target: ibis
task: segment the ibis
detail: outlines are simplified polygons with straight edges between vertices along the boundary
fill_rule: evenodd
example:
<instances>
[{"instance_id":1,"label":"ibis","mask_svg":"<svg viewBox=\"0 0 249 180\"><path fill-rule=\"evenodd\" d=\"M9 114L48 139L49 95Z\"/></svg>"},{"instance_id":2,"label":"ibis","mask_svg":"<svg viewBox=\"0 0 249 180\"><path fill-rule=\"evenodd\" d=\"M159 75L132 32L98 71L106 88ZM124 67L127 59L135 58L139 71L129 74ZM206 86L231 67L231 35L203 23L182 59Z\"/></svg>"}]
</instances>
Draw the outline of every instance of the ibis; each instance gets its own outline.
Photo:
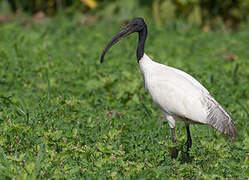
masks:
<instances>
[{"instance_id":1,"label":"ibis","mask_svg":"<svg viewBox=\"0 0 249 180\"><path fill-rule=\"evenodd\" d=\"M168 122L171 129L172 142L176 145L177 141L175 130L176 120L181 120L185 123L187 135L186 150L187 155L189 156L189 150L192 145L192 141L190 131L190 124L202 124L211 126L222 133L228 135L235 136L236 132L235 126L231 117L217 101L212 96L206 88L190 75L181 70L158 63L150 59L144 52L145 43L147 35L147 26L143 18L139 17L130 21L119 33L115 35L105 48L101 56L101 63L103 63L106 52L121 39L135 32L138 32L138 42L136 54L138 63L145 83L145 87L150 94L154 102L161 110ZM178 152L175 147L171 154L172 159L178 157Z\"/></svg>"}]
</instances>

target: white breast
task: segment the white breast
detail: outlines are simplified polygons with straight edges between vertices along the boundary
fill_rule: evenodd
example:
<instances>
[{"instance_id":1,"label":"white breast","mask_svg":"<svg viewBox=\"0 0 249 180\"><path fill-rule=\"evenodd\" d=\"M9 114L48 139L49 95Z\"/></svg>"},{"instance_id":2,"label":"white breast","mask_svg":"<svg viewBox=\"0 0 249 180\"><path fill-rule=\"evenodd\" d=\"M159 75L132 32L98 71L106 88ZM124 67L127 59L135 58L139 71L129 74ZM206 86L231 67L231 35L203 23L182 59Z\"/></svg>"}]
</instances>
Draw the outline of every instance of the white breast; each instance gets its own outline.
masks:
<instances>
[{"instance_id":1,"label":"white breast","mask_svg":"<svg viewBox=\"0 0 249 180\"><path fill-rule=\"evenodd\" d=\"M207 124L207 110L203 104L203 100L206 96L210 96L209 92L196 80L188 74L180 70L167 66L152 61L145 53L143 57L139 62L140 68L143 75L146 87L151 95L153 100L165 113L174 115L191 120L197 122Z\"/></svg>"}]
</instances>

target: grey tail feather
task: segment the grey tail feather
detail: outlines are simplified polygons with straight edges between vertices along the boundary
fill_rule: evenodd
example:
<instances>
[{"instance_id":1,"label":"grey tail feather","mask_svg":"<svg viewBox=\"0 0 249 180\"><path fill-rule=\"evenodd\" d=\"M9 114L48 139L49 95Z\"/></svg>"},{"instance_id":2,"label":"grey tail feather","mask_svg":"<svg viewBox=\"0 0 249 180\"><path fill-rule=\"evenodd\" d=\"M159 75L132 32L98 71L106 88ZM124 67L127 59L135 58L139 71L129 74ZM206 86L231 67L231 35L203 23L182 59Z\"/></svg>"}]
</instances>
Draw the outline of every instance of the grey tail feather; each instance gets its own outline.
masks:
<instances>
[{"instance_id":1,"label":"grey tail feather","mask_svg":"<svg viewBox=\"0 0 249 180\"><path fill-rule=\"evenodd\" d=\"M232 136L236 136L237 134L236 129L231 117L223 108L213 97L210 96L205 99L205 104L208 111L208 117L207 115L208 124L222 133L228 135Z\"/></svg>"}]
</instances>

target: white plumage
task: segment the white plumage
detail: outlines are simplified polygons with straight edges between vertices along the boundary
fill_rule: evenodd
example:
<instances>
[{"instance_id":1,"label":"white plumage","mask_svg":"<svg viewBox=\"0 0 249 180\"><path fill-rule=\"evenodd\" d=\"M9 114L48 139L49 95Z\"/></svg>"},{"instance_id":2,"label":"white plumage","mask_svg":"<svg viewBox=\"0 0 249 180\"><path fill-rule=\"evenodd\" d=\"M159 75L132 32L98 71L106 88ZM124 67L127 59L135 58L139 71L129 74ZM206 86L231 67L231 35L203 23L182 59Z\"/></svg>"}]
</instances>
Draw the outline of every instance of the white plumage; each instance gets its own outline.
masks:
<instances>
[{"instance_id":1,"label":"white plumage","mask_svg":"<svg viewBox=\"0 0 249 180\"><path fill-rule=\"evenodd\" d=\"M152 61L144 52L144 47L147 34L147 26L143 19L144 18L135 18L116 35L108 44L104 50L101 57L101 62L103 62L105 54L109 48L123 38L134 32L138 32L139 36L137 51L137 59L145 82L145 86L151 95L153 100L160 108L167 119L171 128L172 139L173 143L177 143L177 139L175 133L175 120L181 120L185 122L187 133L187 157L189 157L189 150L192 145L192 140L191 138L189 124L196 123L209 125L215 128L225 134L234 136L237 132L230 116L223 108L210 94L206 88L201 85L198 81L188 74L180 70ZM177 157L177 151L175 147L172 152L172 157Z\"/></svg>"},{"instance_id":2,"label":"white plumage","mask_svg":"<svg viewBox=\"0 0 249 180\"><path fill-rule=\"evenodd\" d=\"M153 100L161 109L168 120L171 128L175 128L175 120L183 120L188 123L194 123L209 124L223 133L232 135L235 133L231 119L227 112L218 104L210 94L206 88L201 85L198 81L188 74L180 70L164 65L158 63L153 61L144 53L144 55L139 62L140 69L143 75L146 89L148 90L151 95ZM228 127L223 125L228 124Z\"/></svg>"}]
</instances>

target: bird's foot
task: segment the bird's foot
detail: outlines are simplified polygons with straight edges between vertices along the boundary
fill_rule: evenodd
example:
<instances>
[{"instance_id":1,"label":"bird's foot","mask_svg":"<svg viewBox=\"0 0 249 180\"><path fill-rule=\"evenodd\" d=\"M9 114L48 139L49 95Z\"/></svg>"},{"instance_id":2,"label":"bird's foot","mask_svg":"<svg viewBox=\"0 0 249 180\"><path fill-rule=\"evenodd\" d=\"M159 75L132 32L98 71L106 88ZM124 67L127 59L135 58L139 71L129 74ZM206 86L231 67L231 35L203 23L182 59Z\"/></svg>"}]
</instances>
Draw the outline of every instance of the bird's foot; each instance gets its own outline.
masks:
<instances>
[{"instance_id":1,"label":"bird's foot","mask_svg":"<svg viewBox=\"0 0 249 180\"><path fill-rule=\"evenodd\" d=\"M189 151L192 146L192 141L190 136L189 136L185 144L187 146L186 155L184 159L185 159L184 162L190 162L190 158Z\"/></svg>"},{"instance_id":2,"label":"bird's foot","mask_svg":"<svg viewBox=\"0 0 249 180\"><path fill-rule=\"evenodd\" d=\"M190 147L187 145L187 149L185 153L183 154L183 162L186 163L190 162L191 158L189 153ZM186 143L187 144L187 143Z\"/></svg>"},{"instance_id":3,"label":"bird's foot","mask_svg":"<svg viewBox=\"0 0 249 180\"><path fill-rule=\"evenodd\" d=\"M186 163L190 162L190 156L188 151L187 150L186 155L184 159L185 164Z\"/></svg>"},{"instance_id":4,"label":"bird's foot","mask_svg":"<svg viewBox=\"0 0 249 180\"><path fill-rule=\"evenodd\" d=\"M192 146L192 139L190 138L188 138L185 144L187 147L187 151L189 151L189 150Z\"/></svg>"},{"instance_id":5,"label":"bird's foot","mask_svg":"<svg viewBox=\"0 0 249 180\"><path fill-rule=\"evenodd\" d=\"M171 154L171 158L173 159L177 158L178 154L178 151L176 147L173 147Z\"/></svg>"}]
</instances>

